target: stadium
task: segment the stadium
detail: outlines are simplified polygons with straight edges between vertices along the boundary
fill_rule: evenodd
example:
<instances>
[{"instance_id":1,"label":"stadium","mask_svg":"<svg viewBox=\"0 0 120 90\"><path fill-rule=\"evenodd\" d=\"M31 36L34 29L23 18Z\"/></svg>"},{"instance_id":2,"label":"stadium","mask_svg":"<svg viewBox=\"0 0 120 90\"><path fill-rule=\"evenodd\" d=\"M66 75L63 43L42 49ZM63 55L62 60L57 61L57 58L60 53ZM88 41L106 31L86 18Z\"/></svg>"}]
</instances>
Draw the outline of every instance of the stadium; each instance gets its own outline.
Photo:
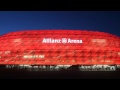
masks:
<instances>
[{"instance_id":1,"label":"stadium","mask_svg":"<svg viewBox=\"0 0 120 90\"><path fill-rule=\"evenodd\" d=\"M17 68L21 69L22 68L26 68L31 71L31 68L35 70L68 70L70 69L75 70L77 69L81 71L87 71L85 70L96 71L114 71L119 70L120 66L120 37L106 32L95 31L85 30L24 30L22 31L10 32L0 36L0 67L3 68Z\"/></svg>"}]
</instances>

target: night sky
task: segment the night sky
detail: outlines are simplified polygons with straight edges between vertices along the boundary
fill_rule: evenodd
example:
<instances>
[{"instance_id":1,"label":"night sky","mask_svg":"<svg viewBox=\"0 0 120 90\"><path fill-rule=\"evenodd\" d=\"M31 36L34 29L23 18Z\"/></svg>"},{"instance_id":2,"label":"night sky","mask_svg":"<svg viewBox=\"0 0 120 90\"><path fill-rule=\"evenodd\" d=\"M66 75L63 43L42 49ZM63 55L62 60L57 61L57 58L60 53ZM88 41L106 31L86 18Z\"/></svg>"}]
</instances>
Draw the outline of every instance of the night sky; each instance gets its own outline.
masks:
<instances>
[{"instance_id":1,"label":"night sky","mask_svg":"<svg viewBox=\"0 0 120 90\"><path fill-rule=\"evenodd\" d=\"M117 35L118 36L120 36L120 11L0 11L0 35L10 32L14 31L25 30L33 30L38 29L36 30L45 29L72 29L89 30L98 31L102 31Z\"/></svg>"}]
</instances>

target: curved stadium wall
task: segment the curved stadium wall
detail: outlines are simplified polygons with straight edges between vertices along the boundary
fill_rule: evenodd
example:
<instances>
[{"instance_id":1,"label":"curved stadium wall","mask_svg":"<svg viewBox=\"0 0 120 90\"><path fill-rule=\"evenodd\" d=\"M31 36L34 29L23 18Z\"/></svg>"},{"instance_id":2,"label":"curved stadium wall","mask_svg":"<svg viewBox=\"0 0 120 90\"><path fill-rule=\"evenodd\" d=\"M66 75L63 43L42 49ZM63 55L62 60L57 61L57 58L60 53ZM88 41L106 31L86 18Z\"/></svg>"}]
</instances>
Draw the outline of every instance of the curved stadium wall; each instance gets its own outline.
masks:
<instances>
[{"instance_id":1,"label":"curved stadium wall","mask_svg":"<svg viewBox=\"0 0 120 90\"><path fill-rule=\"evenodd\" d=\"M95 31L81 30L27 30L23 31L19 31L7 33L8 34L1 35L0 40L0 64L3 65L50 65L119 65L120 63L120 38L117 36L104 32Z\"/></svg>"}]
</instances>

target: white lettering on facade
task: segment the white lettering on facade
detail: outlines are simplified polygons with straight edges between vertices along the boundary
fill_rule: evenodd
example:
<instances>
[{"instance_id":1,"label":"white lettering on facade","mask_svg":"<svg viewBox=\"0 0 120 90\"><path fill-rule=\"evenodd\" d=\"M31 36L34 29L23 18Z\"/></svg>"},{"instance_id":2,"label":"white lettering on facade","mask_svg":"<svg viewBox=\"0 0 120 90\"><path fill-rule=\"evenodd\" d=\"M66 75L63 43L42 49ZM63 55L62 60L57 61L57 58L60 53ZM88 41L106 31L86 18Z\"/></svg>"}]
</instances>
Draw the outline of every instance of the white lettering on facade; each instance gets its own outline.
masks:
<instances>
[{"instance_id":1,"label":"white lettering on facade","mask_svg":"<svg viewBox=\"0 0 120 90\"><path fill-rule=\"evenodd\" d=\"M44 38L42 42L43 43L61 43L61 40L59 39L45 38Z\"/></svg>"},{"instance_id":2,"label":"white lettering on facade","mask_svg":"<svg viewBox=\"0 0 120 90\"><path fill-rule=\"evenodd\" d=\"M82 40L74 40L68 39L68 43L82 43Z\"/></svg>"},{"instance_id":3,"label":"white lettering on facade","mask_svg":"<svg viewBox=\"0 0 120 90\"><path fill-rule=\"evenodd\" d=\"M65 43L63 44L68 43L82 43L82 40L74 39L67 38L57 39L47 38L43 38L42 43Z\"/></svg>"},{"instance_id":4,"label":"white lettering on facade","mask_svg":"<svg viewBox=\"0 0 120 90\"><path fill-rule=\"evenodd\" d=\"M46 43L47 42L46 39L45 40L44 38L42 43Z\"/></svg>"},{"instance_id":5,"label":"white lettering on facade","mask_svg":"<svg viewBox=\"0 0 120 90\"><path fill-rule=\"evenodd\" d=\"M23 58L44 58L46 56L42 55L24 55Z\"/></svg>"}]
</instances>

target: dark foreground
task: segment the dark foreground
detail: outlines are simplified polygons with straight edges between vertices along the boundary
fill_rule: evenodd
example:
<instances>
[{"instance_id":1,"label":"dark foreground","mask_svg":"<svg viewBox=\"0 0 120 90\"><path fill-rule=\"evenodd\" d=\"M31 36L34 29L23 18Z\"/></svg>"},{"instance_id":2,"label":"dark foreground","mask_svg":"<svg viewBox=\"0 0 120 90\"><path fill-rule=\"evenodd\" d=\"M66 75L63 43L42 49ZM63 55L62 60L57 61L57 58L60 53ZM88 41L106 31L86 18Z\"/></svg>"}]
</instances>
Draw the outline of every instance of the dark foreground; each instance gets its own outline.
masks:
<instances>
[{"instance_id":1,"label":"dark foreground","mask_svg":"<svg viewBox=\"0 0 120 90\"><path fill-rule=\"evenodd\" d=\"M33 71L17 70L9 70L4 69L0 70L0 79L120 79L120 71Z\"/></svg>"}]
</instances>

